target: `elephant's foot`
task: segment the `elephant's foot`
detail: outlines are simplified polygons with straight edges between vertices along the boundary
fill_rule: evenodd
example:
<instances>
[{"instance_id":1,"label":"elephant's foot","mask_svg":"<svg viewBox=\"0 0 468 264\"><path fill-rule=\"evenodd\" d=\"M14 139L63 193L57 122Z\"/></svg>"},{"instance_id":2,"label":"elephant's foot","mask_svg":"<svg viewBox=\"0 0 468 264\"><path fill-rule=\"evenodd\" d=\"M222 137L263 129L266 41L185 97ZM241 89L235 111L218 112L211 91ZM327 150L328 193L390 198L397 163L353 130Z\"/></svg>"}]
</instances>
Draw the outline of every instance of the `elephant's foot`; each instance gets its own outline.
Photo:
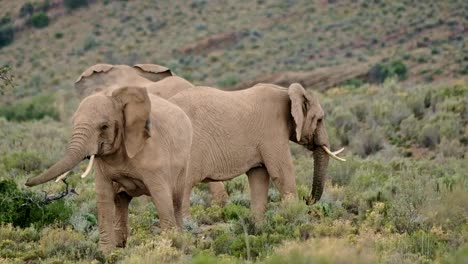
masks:
<instances>
[{"instance_id":1,"label":"elephant's foot","mask_svg":"<svg viewBox=\"0 0 468 264\"><path fill-rule=\"evenodd\" d=\"M99 247L100 251L105 255L109 255L110 254L116 249L113 245L109 244L100 244Z\"/></svg>"},{"instance_id":2,"label":"elephant's foot","mask_svg":"<svg viewBox=\"0 0 468 264\"><path fill-rule=\"evenodd\" d=\"M125 248L126 246L127 238L122 236L123 237L117 236L116 241L116 247L119 248Z\"/></svg>"}]
</instances>

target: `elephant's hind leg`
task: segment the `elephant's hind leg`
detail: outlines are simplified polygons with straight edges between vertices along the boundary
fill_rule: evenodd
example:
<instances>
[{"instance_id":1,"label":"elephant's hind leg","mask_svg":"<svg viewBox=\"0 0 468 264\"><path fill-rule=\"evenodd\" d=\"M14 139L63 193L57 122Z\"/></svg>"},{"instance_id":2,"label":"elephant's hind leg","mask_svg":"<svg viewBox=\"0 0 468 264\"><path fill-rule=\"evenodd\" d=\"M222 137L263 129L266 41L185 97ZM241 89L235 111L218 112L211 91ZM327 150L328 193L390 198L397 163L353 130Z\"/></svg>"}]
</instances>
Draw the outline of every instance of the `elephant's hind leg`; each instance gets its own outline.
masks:
<instances>
[{"instance_id":1,"label":"elephant's hind leg","mask_svg":"<svg viewBox=\"0 0 468 264\"><path fill-rule=\"evenodd\" d=\"M266 209L267 202L268 196L269 178L270 178L266 168L262 167L256 168L251 169L246 173L248 177L250 189L251 203L251 210L255 223L260 223L263 219L263 215Z\"/></svg>"},{"instance_id":2,"label":"elephant's hind leg","mask_svg":"<svg viewBox=\"0 0 468 264\"><path fill-rule=\"evenodd\" d=\"M116 242L116 247L125 247L128 235L128 207L132 197L125 192L119 192L114 196L115 209L114 230Z\"/></svg>"},{"instance_id":3,"label":"elephant's hind leg","mask_svg":"<svg viewBox=\"0 0 468 264\"><path fill-rule=\"evenodd\" d=\"M210 191L212 195L212 202L217 205L224 206L228 198L228 195L224 187L224 186L223 182L209 182L208 184Z\"/></svg>"},{"instance_id":4,"label":"elephant's hind leg","mask_svg":"<svg viewBox=\"0 0 468 264\"><path fill-rule=\"evenodd\" d=\"M186 173L187 175L186 169L182 169L181 173L178 176L178 183L173 191L173 198L172 196L173 201L174 211L176 222L178 228L181 229L183 228L183 202L185 190L186 178Z\"/></svg>"}]
</instances>

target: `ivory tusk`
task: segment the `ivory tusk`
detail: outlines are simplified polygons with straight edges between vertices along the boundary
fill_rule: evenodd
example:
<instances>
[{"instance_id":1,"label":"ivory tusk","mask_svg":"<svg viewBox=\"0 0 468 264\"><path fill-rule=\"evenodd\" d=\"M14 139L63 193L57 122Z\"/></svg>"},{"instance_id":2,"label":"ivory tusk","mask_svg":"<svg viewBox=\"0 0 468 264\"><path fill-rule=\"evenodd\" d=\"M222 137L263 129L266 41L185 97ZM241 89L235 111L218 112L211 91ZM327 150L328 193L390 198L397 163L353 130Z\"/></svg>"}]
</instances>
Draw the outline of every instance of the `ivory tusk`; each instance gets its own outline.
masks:
<instances>
[{"instance_id":1,"label":"ivory tusk","mask_svg":"<svg viewBox=\"0 0 468 264\"><path fill-rule=\"evenodd\" d=\"M62 174L57 178L55 182L58 182L65 179L66 177L70 172L71 171L68 171Z\"/></svg>"},{"instance_id":2,"label":"ivory tusk","mask_svg":"<svg viewBox=\"0 0 468 264\"><path fill-rule=\"evenodd\" d=\"M89 173L90 172L93 165L95 155L92 155L90 159L90 161L85 171L81 176L81 178L85 178Z\"/></svg>"},{"instance_id":3,"label":"ivory tusk","mask_svg":"<svg viewBox=\"0 0 468 264\"><path fill-rule=\"evenodd\" d=\"M344 149L345 148L342 148L340 149L331 153L335 154L333 155L337 155L341 153Z\"/></svg>"},{"instance_id":4,"label":"ivory tusk","mask_svg":"<svg viewBox=\"0 0 468 264\"><path fill-rule=\"evenodd\" d=\"M342 161L346 161L346 160L337 156L332 152L325 146L321 146L325 151L328 155L337 160ZM336 152L340 153L343 149L341 149L337 151Z\"/></svg>"}]
</instances>

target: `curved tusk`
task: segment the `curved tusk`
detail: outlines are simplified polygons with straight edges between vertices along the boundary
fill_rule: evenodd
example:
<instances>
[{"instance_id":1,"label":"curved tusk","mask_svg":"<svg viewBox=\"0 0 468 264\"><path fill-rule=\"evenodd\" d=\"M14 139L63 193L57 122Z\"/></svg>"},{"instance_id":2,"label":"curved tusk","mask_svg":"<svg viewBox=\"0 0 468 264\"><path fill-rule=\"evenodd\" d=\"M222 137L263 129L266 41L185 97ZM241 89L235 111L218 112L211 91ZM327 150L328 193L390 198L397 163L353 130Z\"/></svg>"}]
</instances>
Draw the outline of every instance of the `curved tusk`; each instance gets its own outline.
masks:
<instances>
[{"instance_id":1,"label":"curved tusk","mask_svg":"<svg viewBox=\"0 0 468 264\"><path fill-rule=\"evenodd\" d=\"M345 148L342 148L340 149L331 153L335 154L333 155L337 155L341 153L344 149Z\"/></svg>"},{"instance_id":2,"label":"curved tusk","mask_svg":"<svg viewBox=\"0 0 468 264\"><path fill-rule=\"evenodd\" d=\"M342 161L346 161L346 160L337 156L332 152L325 146L323 146L325 145L321 146L328 155L337 160ZM341 149L336 152L340 153L343 149Z\"/></svg>"},{"instance_id":3,"label":"curved tusk","mask_svg":"<svg viewBox=\"0 0 468 264\"><path fill-rule=\"evenodd\" d=\"M68 171L64 173L59 176L55 181L56 182L58 182L65 179L66 177L70 172L71 171Z\"/></svg>"},{"instance_id":4,"label":"curved tusk","mask_svg":"<svg viewBox=\"0 0 468 264\"><path fill-rule=\"evenodd\" d=\"M90 172L93 165L94 160L95 156L96 155L92 155L90 159L90 161L85 171L81 176L81 178L85 178L89 173Z\"/></svg>"}]
</instances>

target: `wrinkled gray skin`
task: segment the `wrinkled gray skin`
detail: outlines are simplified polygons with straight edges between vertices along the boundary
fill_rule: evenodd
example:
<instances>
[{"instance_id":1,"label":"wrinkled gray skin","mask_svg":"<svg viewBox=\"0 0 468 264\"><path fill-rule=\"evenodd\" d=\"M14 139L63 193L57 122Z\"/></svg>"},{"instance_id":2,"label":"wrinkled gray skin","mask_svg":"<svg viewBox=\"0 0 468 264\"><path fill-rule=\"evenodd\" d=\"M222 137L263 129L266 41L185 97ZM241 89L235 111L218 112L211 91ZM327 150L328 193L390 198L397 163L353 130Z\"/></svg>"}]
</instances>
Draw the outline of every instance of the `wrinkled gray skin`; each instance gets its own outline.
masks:
<instances>
[{"instance_id":1,"label":"wrinkled gray skin","mask_svg":"<svg viewBox=\"0 0 468 264\"><path fill-rule=\"evenodd\" d=\"M73 117L73 133L67 150L62 159L38 176L28 179L26 186L34 186L54 179L72 169L87 157L95 155L95 165L96 197L100 237L100 249L106 254L112 251L115 246L121 247L125 246L128 234L128 206L132 198L143 195L150 195L158 212L162 230L174 227L182 228L182 215L181 208L189 162L192 134L191 122L180 108L164 99L148 93L145 87L123 87L107 93L103 91L94 93L83 99Z\"/></svg>"}]
</instances>

